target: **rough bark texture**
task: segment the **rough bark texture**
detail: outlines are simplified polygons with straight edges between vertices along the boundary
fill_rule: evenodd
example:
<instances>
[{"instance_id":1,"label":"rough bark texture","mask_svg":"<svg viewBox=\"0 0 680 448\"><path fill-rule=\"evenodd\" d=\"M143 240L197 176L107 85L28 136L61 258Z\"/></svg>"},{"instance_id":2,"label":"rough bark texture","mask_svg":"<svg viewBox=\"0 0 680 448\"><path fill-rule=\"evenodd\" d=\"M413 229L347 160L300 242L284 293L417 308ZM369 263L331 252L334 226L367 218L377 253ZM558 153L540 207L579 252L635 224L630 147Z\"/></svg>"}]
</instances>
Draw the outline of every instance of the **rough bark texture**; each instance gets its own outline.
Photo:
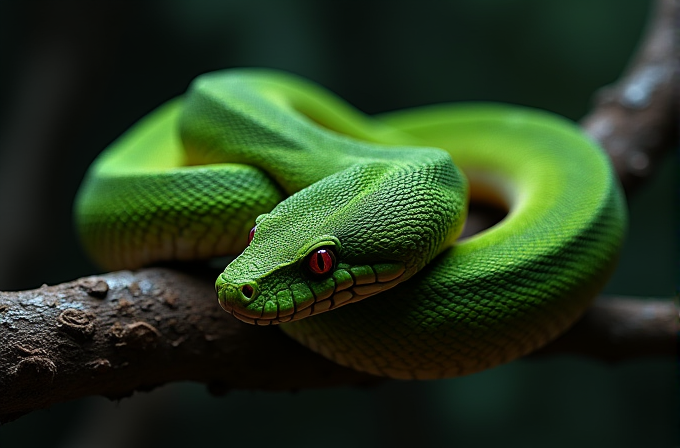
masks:
<instances>
[{"instance_id":1,"label":"rough bark texture","mask_svg":"<svg viewBox=\"0 0 680 448\"><path fill-rule=\"evenodd\" d=\"M669 147L678 146L678 122L680 118L678 96L680 86L678 75L679 71L678 54L675 48L677 29L676 22L679 18L678 0L658 0L645 35L641 41L638 51L631 60L629 67L617 83L603 88L595 95L595 108L581 121L585 130L603 145L612 160L624 188L629 193L652 175L659 160Z\"/></svg>"},{"instance_id":2,"label":"rough bark texture","mask_svg":"<svg viewBox=\"0 0 680 448\"><path fill-rule=\"evenodd\" d=\"M121 271L30 291L0 294L0 405L0 421L7 421L31 410L79 397L96 394L117 398L129 395L135 390L146 390L171 381L190 380L206 383L217 393L232 389L289 390L371 382L376 378L340 367L310 352L285 336L276 328L262 328L248 325L231 318L217 305L211 279L168 269L156 268L135 272Z\"/></svg>"},{"instance_id":3,"label":"rough bark texture","mask_svg":"<svg viewBox=\"0 0 680 448\"><path fill-rule=\"evenodd\" d=\"M34 410L62 401L95 394L116 398L172 381L191 380L206 383L216 394L232 389L288 390L349 384L366 385L381 379L340 367L303 348L273 328L252 327L232 319L215 303L213 285L214 277L160 268L128 272L117 272L30 291L0 293L0 423ZM601 142L611 156L627 192L649 177L660 155L677 140L678 109L677 94L677 64L673 50L673 17L677 17L678 1L661 0L646 37L628 72L620 82L602 92L592 113L582 121L585 128ZM600 299L573 329L537 354L574 353L611 361L650 355L675 356L678 314L672 300ZM468 227L469 232L486 225L483 221Z\"/></svg>"},{"instance_id":4,"label":"rough bark texture","mask_svg":"<svg viewBox=\"0 0 680 448\"><path fill-rule=\"evenodd\" d=\"M351 384L366 385L381 379L335 365L285 337L276 327L254 327L230 318L216 303L211 279L164 268L151 268L135 272L121 271L27 291L0 294L0 398L0 421L8 421L24 413L59 402L96 394L117 398L129 395L135 390L146 390L171 381L190 380L206 383L215 394L232 389L289 390ZM606 299L597 303L573 330L544 350L542 354L577 353L612 361L647 355L673 355L676 318L673 302L626 299Z\"/></svg>"}]
</instances>

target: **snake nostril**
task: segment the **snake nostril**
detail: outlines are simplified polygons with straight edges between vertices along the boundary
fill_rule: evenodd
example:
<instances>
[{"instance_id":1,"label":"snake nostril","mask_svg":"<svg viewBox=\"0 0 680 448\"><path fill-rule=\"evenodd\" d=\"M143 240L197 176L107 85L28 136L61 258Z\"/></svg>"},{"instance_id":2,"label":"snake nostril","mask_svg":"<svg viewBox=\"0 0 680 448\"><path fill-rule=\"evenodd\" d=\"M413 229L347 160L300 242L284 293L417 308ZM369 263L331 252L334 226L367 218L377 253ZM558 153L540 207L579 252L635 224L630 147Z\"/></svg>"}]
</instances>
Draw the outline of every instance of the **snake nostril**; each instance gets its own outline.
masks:
<instances>
[{"instance_id":1,"label":"snake nostril","mask_svg":"<svg viewBox=\"0 0 680 448\"><path fill-rule=\"evenodd\" d=\"M246 285L241 286L241 291L244 297L245 297L249 299L253 296L254 291L251 285L246 284Z\"/></svg>"}]
</instances>

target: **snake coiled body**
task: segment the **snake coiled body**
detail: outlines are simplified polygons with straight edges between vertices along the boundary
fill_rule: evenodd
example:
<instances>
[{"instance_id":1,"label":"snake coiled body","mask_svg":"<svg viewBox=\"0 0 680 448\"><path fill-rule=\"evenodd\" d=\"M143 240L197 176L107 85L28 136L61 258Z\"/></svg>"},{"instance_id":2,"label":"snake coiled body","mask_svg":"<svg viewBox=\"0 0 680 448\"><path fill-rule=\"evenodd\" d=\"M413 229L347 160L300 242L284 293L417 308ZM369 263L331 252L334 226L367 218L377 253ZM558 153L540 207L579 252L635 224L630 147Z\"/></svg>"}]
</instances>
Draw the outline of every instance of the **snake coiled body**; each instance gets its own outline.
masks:
<instances>
[{"instance_id":1,"label":"snake coiled body","mask_svg":"<svg viewBox=\"0 0 680 448\"><path fill-rule=\"evenodd\" d=\"M558 336L582 314L612 272L625 229L625 204L606 156L571 122L548 113L520 107L494 104L441 105L367 118L316 84L276 71L244 69L205 74L195 80L186 95L158 108L107 149L91 168L76 200L76 217L85 247L104 268L135 268L159 261L203 259L242 252L215 281L220 305L239 319L257 325L279 324L287 334L313 350L341 364L371 373L398 378L438 378L469 374L522 356ZM463 241L457 241L465 219L468 199L506 207L508 216L492 227ZM250 228L253 241L244 248Z\"/></svg>"}]
</instances>

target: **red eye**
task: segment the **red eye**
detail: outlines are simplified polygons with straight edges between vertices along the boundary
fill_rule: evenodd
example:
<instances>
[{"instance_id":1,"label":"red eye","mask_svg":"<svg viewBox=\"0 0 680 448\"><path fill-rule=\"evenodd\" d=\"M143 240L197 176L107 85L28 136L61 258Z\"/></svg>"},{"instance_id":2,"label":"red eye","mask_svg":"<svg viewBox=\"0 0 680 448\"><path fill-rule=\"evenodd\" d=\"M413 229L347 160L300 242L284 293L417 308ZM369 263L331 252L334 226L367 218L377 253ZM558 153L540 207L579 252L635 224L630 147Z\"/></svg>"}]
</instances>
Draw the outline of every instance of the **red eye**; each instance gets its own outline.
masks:
<instances>
[{"instance_id":1,"label":"red eye","mask_svg":"<svg viewBox=\"0 0 680 448\"><path fill-rule=\"evenodd\" d=\"M250 231L248 237L248 243L249 245L252 241L256 230L256 226L254 226Z\"/></svg>"},{"instance_id":2,"label":"red eye","mask_svg":"<svg viewBox=\"0 0 680 448\"><path fill-rule=\"evenodd\" d=\"M308 263L309 264L309 268L313 274L317 275L321 275L326 274L332 270L335 262L335 257L332 251L323 248L315 251L310 255Z\"/></svg>"}]
</instances>

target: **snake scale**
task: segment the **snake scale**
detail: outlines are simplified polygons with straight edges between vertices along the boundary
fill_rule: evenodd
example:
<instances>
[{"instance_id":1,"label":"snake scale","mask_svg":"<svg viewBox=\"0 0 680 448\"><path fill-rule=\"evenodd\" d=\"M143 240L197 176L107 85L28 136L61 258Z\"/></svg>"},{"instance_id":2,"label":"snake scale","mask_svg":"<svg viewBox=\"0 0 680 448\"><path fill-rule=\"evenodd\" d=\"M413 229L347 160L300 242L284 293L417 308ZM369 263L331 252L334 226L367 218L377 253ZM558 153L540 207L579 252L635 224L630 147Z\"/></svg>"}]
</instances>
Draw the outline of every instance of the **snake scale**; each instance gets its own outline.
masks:
<instances>
[{"instance_id":1,"label":"snake scale","mask_svg":"<svg viewBox=\"0 0 680 448\"><path fill-rule=\"evenodd\" d=\"M368 117L318 85L290 74L266 69L232 69L202 75L193 81L186 94L165 104L146 116L102 153L89 170L76 199L76 222L86 250L106 269L132 269L164 260L195 260L240 253L215 282L221 307L242 321L258 325L278 324L290 337L339 364L386 377L426 379L465 375L504 363L535 350L567 329L586 309L613 270L626 227L626 211L621 190L606 156L575 124L550 113L517 106L486 103L438 105ZM508 213L499 223L471 237L459 240L469 200L505 208Z\"/></svg>"}]
</instances>

